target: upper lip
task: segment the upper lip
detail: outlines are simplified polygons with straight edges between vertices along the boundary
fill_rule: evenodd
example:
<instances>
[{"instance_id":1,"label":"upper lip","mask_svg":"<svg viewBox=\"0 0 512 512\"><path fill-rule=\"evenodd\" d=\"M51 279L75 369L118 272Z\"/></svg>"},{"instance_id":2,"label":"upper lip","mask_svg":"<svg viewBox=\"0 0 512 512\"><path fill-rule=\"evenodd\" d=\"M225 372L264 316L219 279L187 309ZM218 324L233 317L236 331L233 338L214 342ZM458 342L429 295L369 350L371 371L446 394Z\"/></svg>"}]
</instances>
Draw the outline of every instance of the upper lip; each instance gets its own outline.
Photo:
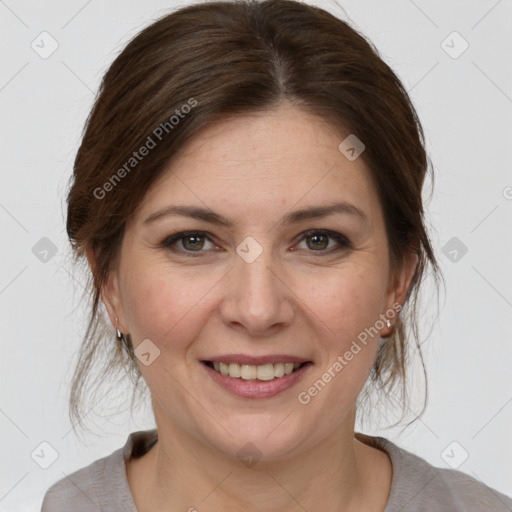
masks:
<instances>
[{"instance_id":1,"label":"upper lip","mask_svg":"<svg viewBox=\"0 0 512 512\"><path fill-rule=\"evenodd\" d=\"M203 361L220 362L227 364L234 363L253 365L261 365L271 363L302 363L310 361L308 360L297 356L282 354L276 354L257 356L252 356L241 354L224 354L220 355L212 356L203 360Z\"/></svg>"}]
</instances>

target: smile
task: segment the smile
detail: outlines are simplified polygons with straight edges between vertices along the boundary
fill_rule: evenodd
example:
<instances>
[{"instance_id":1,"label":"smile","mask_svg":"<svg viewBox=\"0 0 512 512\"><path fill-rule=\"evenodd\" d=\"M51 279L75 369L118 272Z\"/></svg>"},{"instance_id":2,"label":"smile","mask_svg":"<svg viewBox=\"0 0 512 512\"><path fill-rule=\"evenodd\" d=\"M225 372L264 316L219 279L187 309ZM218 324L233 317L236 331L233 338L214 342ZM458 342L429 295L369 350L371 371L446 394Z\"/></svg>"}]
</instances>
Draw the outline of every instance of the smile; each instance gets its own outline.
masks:
<instances>
[{"instance_id":1,"label":"smile","mask_svg":"<svg viewBox=\"0 0 512 512\"><path fill-rule=\"evenodd\" d=\"M218 358L224 361L201 360L201 365L216 385L233 395L244 398L259 399L274 397L295 386L304 378L304 374L314 365L312 361L301 360L292 362L287 357L279 358L281 362L272 363L268 361L269 356L258 358L231 355ZM250 362L256 362L261 364L247 364ZM224 362L229 359L229 363Z\"/></svg>"},{"instance_id":2,"label":"smile","mask_svg":"<svg viewBox=\"0 0 512 512\"><path fill-rule=\"evenodd\" d=\"M205 364L224 376L228 376L235 379L269 381L288 375L296 371L306 363L295 363L291 362L283 363L269 363L258 365L231 363L227 364L222 362L216 362L206 361Z\"/></svg>"}]
</instances>

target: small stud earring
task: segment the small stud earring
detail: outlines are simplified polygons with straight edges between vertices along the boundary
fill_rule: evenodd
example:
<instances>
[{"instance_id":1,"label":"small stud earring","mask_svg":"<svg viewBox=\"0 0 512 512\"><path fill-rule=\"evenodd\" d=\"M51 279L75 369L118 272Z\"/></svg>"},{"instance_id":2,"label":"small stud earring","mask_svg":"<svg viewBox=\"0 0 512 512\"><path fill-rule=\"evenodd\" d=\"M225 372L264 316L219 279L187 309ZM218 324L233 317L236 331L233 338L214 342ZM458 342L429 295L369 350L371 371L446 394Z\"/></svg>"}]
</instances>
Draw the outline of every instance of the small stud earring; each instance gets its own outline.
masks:
<instances>
[{"instance_id":1,"label":"small stud earring","mask_svg":"<svg viewBox=\"0 0 512 512\"><path fill-rule=\"evenodd\" d=\"M387 327L390 328L391 328L391 323L389 319L387 319L386 322Z\"/></svg>"},{"instance_id":2,"label":"small stud earring","mask_svg":"<svg viewBox=\"0 0 512 512\"><path fill-rule=\"evenodd\" d=\"M119 329L118 326L118 319L116 316L116 336L119 341L123 341L123 335Z\"/></svg>"}]
</instances>

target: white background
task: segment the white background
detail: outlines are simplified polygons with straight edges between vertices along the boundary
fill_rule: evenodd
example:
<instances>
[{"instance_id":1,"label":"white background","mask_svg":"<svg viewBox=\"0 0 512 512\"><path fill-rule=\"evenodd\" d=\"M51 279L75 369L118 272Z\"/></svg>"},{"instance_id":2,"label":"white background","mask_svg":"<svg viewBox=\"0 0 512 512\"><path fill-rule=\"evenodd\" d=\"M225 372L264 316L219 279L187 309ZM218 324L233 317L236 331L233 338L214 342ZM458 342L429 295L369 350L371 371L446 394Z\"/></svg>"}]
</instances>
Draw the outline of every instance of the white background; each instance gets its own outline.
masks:
<instances>
[{"instance_id":1,"label":"white background","mask_svg":"<svg viewBox=\"0 0 512 512\"><path fill-rule=\"evenodd\" d=\"M441 309L432 334L424 346L430 386L429 404L425 416L401 433L400 429L365 431L387 437L439 467L449 467L441 454L455 440L458 444L450 454L457 459L466 450L469 456L459 469L512 496L512 398L510 321L512 314L512 143L512 2L508 0L433 0L343 1L345 13L328 0L316 3L350 21L371 40L407 87L423 121L436 175L434 195L428 209L434 246L446 278L446 297L441 295ZM45 490L58 479L123 446L129 432L153 427L150 408L129 419L129 392L119 414L105 422L97 421L97 435L89 435L85 447L71 434L66 402L73 361L83 333L85 314L78 302L82 290L80 276L73 276L65 230L65 194L82 128L103 73L130 37L177 2L150 0L117 2L113 0L24 1L0 0L1 103L0 218L1 233L0 302L2 336L0 378L0 511L38 510ZM60 456L47 470L39 467L29 455L43 440L51 444ZM30 45L45 30L59 43L56 52L43 60ZM457 58L450 57L440 44L456 30L470 46ZM441 250L452 237L457 237L469 250L457 263L452 262ZM44 264L31 250L45 236L57 246L56 255ZM116 410L108 393L95 413ZM451 35L447 40L452 52L459 52L464 42Z\"/></svg>"}]
</instances>

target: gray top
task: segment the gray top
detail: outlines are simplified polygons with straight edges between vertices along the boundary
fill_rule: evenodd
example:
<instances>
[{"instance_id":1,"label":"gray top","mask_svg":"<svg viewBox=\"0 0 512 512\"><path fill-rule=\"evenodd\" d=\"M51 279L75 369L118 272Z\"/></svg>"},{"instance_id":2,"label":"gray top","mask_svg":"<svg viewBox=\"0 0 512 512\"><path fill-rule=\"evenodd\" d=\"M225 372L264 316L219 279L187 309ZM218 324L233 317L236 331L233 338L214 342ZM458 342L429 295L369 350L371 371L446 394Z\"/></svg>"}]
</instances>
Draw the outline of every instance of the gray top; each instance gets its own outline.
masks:
<instances>
[{"instance_id":1,"label":"gray top","mask_svg":"<svg viewBox=\"0 0 512 512\"><path fill-rule=\"evenodd\" d=\"M421 458L400 448L386 438L369 436L357 433L356 437L361 441L386 452L391 459L393 470L390 496L384 512L512 512L512 499L492 489L470 476L456 470L436 468ZM129 486L126 474L125 460L142 456L157 442L157 429L135 432L129 435L125 446L62 479L49 488L44 497L41 512L137 512Z\"/></svg>"}]
</instances>

